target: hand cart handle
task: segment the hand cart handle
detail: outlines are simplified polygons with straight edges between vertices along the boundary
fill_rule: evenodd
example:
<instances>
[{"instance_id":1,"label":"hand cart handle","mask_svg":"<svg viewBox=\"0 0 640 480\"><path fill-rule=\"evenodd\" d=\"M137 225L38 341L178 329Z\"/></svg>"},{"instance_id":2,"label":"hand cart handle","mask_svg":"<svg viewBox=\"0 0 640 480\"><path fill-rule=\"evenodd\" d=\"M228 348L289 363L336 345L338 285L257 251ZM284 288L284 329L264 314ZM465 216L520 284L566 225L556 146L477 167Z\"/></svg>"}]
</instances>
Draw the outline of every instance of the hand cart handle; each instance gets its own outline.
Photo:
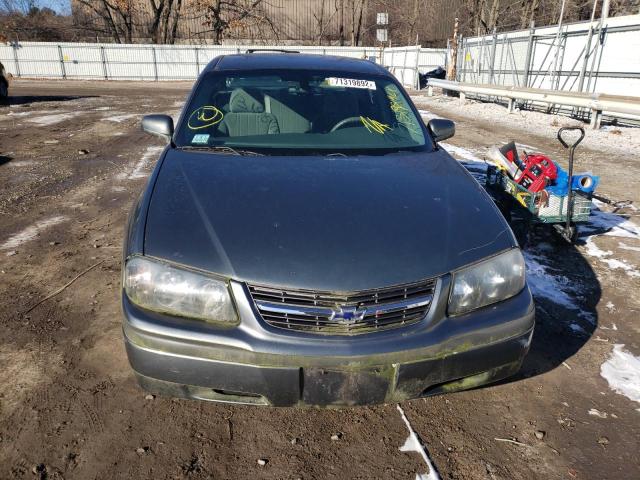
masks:
<instances>
[{"instance_id":1,"label":"hand cart handle","mask_svg":"<svg viewBox=\"0 0 640 480\"><path fill-rule=\"evenodd\" d=\"M564 231L565 238L573 238L573 232L575 227L571 227L571 221L573 214L573 206L574 196L572 186L574 155L575 149L585 137L585 129L579 126L575 126L571 127L564 127L559 129L557 137L560 142L564 147L569 149L568 180L567 211L567 216ZM573 130L579 130L581 134L577 141L570 146L565 141L562 137L562 133L565 131L571 131Z\"/></svg>"},{"instance_id":2,"label":"hand cart handle","mask_svg":"<svg viewBox=\"0 0 640 480\"><path fill-rule=\"evenodd\" d=\"M585 136L585 131L583 127L577 126L571 127L564 127L560 128L558 132L557 137L561 144L566 148L570 148L575 149L581 142ZM562 137L562 133L565 131L571 131L574 130L579 130L581 133L581 135L577 141L573 145L569 146Z\"/></svg>"}]
</instances>

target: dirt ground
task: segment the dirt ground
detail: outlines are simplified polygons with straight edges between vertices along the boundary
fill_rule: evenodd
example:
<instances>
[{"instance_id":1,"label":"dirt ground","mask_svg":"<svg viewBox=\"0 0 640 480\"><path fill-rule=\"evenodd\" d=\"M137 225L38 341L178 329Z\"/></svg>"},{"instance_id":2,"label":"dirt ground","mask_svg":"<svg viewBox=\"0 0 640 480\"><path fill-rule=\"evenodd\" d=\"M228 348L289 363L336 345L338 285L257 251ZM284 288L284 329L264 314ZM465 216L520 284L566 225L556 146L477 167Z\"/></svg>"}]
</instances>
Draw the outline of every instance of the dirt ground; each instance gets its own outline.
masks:
<instances>
[{"instance_id":1,"label":"dirt ground","mask_svg":"<svg viewBox=\"0 0 640 480\"><path fill-rule=\"evenodd\" d=\"M395 405L336 410L245 407L147 396L134 381L123 347L119 301L121 249L126 216L161 150L162 142L141 132L138 121L143 113L168 113L177 116L190 84L16 81L9 105L0 106L0 413L0 478L79 479L128 478L412 479L428 470L418 453L399 451L409 433ZM586 228L577 247L562 246L547 232L537 232L526 254L532 287L537 303L537 324L532 348L519 375L501 384L466 392L405 402L402 406L443 479L640 479L640 404L612 390L599 371L617 343L636 356L640 354L640 277L640 239L633 235L609 236L613 224L628 230L626 219L640 223L634 205L621 208L603 204L594 224ZM449 107L453 99L415 97L420 109L457 120L457 135L447 142L455 157L481 157L488 146L513 138L562 160L567 155L552 136L538 135L514 116L512 126L497 125ZM577 170L592 170L601 176L601 193L612 200L639 203L640 161L594 149L580 149ZM471 171L483 163L470 160Z\"/></svg>"}]
</instances>

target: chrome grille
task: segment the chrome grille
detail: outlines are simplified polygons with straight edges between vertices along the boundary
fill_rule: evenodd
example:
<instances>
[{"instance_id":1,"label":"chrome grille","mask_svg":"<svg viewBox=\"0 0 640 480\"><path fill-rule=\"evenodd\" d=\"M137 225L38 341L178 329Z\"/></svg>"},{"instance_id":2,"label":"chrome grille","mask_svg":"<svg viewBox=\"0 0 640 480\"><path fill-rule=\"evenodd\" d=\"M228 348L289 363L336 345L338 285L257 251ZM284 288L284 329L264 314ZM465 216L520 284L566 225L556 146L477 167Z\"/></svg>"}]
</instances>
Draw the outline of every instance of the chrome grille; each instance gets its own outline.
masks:
<instances>
[{"instance_id":1,"label":"chrome grille","mask_svg":"<svg viewBox=\"0 0 640 480\"><path fill-rule=\"evenodd\" d=\"M385 330L415 323L425 317L432 302L436 283L434 279L409 284L344 294L315 291L278 288L254 285L246 285L257 309L265 322L274 327L324 334L349 335Z\"/></svg>"}]
</instances>

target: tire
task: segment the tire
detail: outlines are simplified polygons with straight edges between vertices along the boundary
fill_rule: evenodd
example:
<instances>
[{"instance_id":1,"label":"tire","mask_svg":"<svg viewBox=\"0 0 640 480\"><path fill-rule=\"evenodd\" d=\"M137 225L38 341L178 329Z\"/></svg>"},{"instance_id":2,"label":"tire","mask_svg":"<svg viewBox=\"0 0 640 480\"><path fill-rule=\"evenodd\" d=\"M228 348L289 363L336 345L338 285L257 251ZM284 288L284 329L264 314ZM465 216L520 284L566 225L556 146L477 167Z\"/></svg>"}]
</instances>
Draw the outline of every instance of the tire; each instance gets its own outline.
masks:
<instances>
[{"instance_id":1,"label":"tire","mask_svg":"<svg viewBox=\"0 0 640 480\"><path fill-rule=\"evenodd\" d=\"M6 81L0 80L0 100L6 100L8 97L8 84Z\"/></svg>"}]
</instances>

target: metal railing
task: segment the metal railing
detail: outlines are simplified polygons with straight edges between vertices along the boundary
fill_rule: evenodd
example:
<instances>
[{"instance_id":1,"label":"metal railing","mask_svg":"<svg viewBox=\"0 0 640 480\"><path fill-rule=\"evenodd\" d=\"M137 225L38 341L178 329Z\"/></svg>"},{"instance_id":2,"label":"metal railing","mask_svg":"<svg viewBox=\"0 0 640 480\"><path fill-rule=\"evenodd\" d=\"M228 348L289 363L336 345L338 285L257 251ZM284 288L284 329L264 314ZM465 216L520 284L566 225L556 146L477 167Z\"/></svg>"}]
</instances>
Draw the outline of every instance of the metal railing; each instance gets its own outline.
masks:
<instances>
[{"instance_id":1,"label":"metal railing","mask_svg":"<svg viewBox=\"0 0 640 480\"><path fill-rule=\"evenodd\" d=\"M429 87L436 87L445 90L460 92L462 101L465 94L474 94L507 99L509 110L513 109L514 101L522 100L549 105L557 105L588 109L591 113L591 127L595 129L599 128L603 114L620 117L640 119L640 97L625 96L594 93L582 93L543 89L523 88L511 86L481 85L434 79L429 79Z\"/></svg>"}]
</instances>

